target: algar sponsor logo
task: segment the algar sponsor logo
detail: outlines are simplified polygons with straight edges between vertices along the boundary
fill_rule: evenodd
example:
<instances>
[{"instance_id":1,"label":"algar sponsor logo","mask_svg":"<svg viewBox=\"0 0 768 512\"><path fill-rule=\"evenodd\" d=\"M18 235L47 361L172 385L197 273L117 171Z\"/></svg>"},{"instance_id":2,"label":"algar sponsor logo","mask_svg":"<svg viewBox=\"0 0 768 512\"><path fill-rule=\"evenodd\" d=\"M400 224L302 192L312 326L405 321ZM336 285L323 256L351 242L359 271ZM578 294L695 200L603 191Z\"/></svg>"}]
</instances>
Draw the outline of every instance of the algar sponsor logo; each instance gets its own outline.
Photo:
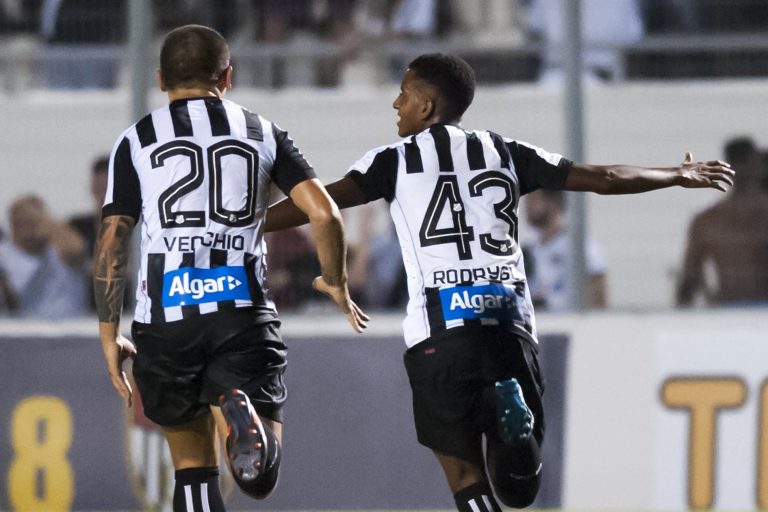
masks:
<instances>
[{"instance_id":1,"label":"algar sponsor logo","mask_svg":"<svg viewBox=\"0 0 768 512\"><path fill-rule=\"evenodd\" d=\"M216 278L200 278L190 279L189 274L186 273L181 276L174 276L169 291L169 297L176 295L191 295L193 299L197 299L201 298L207 293L211 293L222 292L226 290L233 290L242 284L241 281L231 276L223 276Z\"/></svg>"},{"instance_id":2,"label":"algar sponsor logo","mask_svg":"<svg viewBox=\"0 0 768 512\"><path fill-rule=\"evenodd\" d=\"M489 309L502 309L510 307L514 305L513 298L505 295L493 294L477 294L471 295L466 289L462 292L456 292L451 295L451 300L449 308L453 310L459 309L464 310L470 309L477 314L482 314Z\"/></svg>"},{"instance_id":3,"label":"algar sponsor logo","mask_svg":"<svg viewBox=\"0 0 768 512\"><path fill-rule=\"evenodd\" d=\"M460 286L440 289L440 300L445 320L486 318L494 318L501 320L512 318L517 305L515 292L512 287L499 284L486 284L488 285Z\"/></svg>"},{"instance_id":4,"label":"algar sponsor logo","mask_svg":"<svg viewBox=\"0 0 768 512\"><path fill-rule=\"evenodd\" d=\"M244 267L228 266L207 269L192 267L186 267L165 273L163 281L163 306L168 307L238 299L249 300L250 294L247 285L247 279Z\"/></svg>"}]
</instances>

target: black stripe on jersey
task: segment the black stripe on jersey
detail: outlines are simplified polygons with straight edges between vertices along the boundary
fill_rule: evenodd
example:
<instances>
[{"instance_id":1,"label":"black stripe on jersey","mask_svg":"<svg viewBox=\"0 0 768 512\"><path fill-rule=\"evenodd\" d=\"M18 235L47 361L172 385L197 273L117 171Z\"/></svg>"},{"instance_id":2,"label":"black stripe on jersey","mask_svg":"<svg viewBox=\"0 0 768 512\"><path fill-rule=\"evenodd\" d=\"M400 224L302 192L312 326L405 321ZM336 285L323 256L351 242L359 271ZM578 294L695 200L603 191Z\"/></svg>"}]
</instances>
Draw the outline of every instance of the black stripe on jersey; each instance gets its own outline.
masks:
<instances>
[{"instance_id":1,"label":"black stripe on jersey","mask_svg":"<svg viewBox=\"0 0 768 512\"><path fill-rule=\"evenodd\" d=\"M163 280L165 268L165 254L161 253L155 254L149 253L147 263L147 292L151 303L151 307L150 311L151 315L150 324L165 323L165 315L164 308L162 304L162 296Z\"/></svg>"},{"instance_id":2,"label":"black stripe on jersey","mask_svg":"<svg viewBox=\"0 0 768 512\"><path fill-rule=\"evenodd\" d=\"M259 305L264 304L265 300L263 291L256 277L256 265L258 258L254 255L249 253L245 253L244 261L248 282L249 294L254 305Z\"/></svg>"},{"instance_id":3,"label":"black stripe on jersey","mask_svg":"<svg viewBox=\"0 0 768 512\"><path fill-rule=\"evenodd\" d=\"M195 317L200 315L200 309L198 304L194 304L192 305L185 305L181 306L182 316L185 319ZM195 263L195 252L183 252L182 255L182 259L179 268L194 267Z\"/></svg>"},{"instance_id":4,"label":"black stripe on jersey","mask_svg":"<svg viewBox=\"0 0 768 512\"><path fill-rule=\"evenodd\" d=\"M454 166L451 151L451 145L450 136L445 125L434 125L430 128L430 132L433 138L438 159L438 163L440 172L454 172Z\"/></svg>"},{"instance_id":5,"label":"black stripe on jersey","mask_svg":"<svg viewBox=\"0 0 768 512\"><path fill-rule=\"evenodd\" d=\"M228 262L228 251L220 249L210 249L210 267L213 268L226 266ZM236 305L234 300L218 301L218 309L221 310L235 309Z\"/></svg>"},{"instance_id":6,"label":"black stripe on jersey","mask_svg":"<svg viewBox=\"0 0 768 512\"><path fill-rule=\"evenodd\" d=\"M193 130L188 108L187 102L183 100L171 102L169 107L175 136L178 137L193 136Z\"/></svg>"},{"instance_id":7,"label":"black stripe on jersey","mask_svg":"<svg viewBox=\"0 0 768 512\"><path fill-rule=\"evenodd\" d=\"M192 484L188 484L190 487L190 492L192 499L192 511L202 511L206 509L203 506L202 498L201 485L200 483L196 483Z\"/></svg>"},{"instance_id":8,"label":"black stripe on jersey","mask_svg":"<svg viewBox=\"0 0 768 512\"><path fill-rule=\"evenodd\" d=\"M470 170L476 170L485 169L486 167L482 143L476 133L467 133L466 137L467 139L467 156Z\"/></svg>"},{"instance_id":9,"label":"black stripe on jersey","mask_svg":"<svg viewBox=\"0 0 768 512\"><path fill-rule=\"evenodd\" d=\"M223 136L230 135L231 132L226 109L222 101L218 99L206 99L205 102L210 123L212 136Z\"/></svg>"},{"instance_id":10,"label":"black stripe on jersey","mask_svg":"<svg viewBox=\"0 0 768 512\"><path fill-rule=\"evenodd\" d=\"M539 155L534 148L513 141L506 144L511 154L517 176L520 183L520 193L525 194L539 188L552 189L564 189L566 180L573 162L563 157L556 166L550 163Z\"/></svg>"},{"instance_id":11,"label":"black stripe on jersey","mask_svg":"<svg viewBox=\"0 0 768 512\"><path fill-rule=\"evenodd\" d=\"M501 159L501 167L508 169L511 169L511 156L509 150L502 137L495 133L489 132L493 142L495 148L499 155Z\"/></svg>"},{"instance_id":12,"label":"black stripe on jersey","mask_svg":"<svg viewBox=\"0 0 768 512\"><path fill-rule=\"evenodd\" d=\"M432 336L446 330L446 323L443 315L440 297L439 288L431 287L426 287L425 289L427 318L430 330L430 336Z\"/></svg>"},{"instance_id":13,"label":"black stripe on jersey","mask_svg":"<svg viewBox=\"0 0 768 512\"><path fill-rule=\"evenodd\" d=\"M148 114L136 123L136 130L139 141L142 148L146 147L157 142L157 138L153 121L152 114Z\"/></svg>"},{"instance_id":14,"label":"black stripe on jersey","mask_svg":"<svg viewBox=\"0 0 768 512\"><path fill-rule=\"evenodd\" d=\"M257 115L245 109L242 109L245 118L247 138L253 140L260 141L264 141L263 135L263 131L261 121Z\"/></svg>"},{"instance_id":15,"label":"black stripe on jersey","mask_svg":"<svg viewBox=\"0 0 768 512\"><path fill-rule=\"evenodd\" d=\"M130 215L137 224L141 211L141 191L139 178L132 159L129 139L125 137L115 150L112 163L113 181L113 188L111 202L105 205L102 210L102 216L115 215Z\"/></svg>"},{"instance_id":16,"label":"black stripe on jersey","mask_svg":"<svg viewBox=\"0 0 768 512\"><path fill-rule=\"evenodd\" d=\"M415 136L411 136L411 142L404 143L406 169L406 173L421 173L424 171L421 156L420 149L417 144Z\"/></svg>"}]
</instances>

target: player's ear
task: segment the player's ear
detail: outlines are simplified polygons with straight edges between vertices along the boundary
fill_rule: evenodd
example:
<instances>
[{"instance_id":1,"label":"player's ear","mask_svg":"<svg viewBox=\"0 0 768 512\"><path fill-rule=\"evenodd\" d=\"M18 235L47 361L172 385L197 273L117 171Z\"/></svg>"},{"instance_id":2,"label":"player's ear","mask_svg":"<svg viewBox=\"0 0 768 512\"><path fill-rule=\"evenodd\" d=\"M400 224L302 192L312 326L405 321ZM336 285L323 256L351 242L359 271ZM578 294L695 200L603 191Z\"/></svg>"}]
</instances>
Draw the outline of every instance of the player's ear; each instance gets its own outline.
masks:
<instances>
[{"instance_id":1,"label":"player's ear","mask_svg":"<svg viewBox=\"0 0 768 512\"><path fill-rule=\"evenodd\" d=\"M220 77L220 81L219 85L221 90L227 90L232 88L233 68L230 64L225 71L224 71Z\"/></svg>"},{"instance_id":2,"label":"player's ear","mask_svg":"<svg viewBox=\"0 0 768 512\"><path fill-rule=\"evenodd\" d=\"M158 86L162 92L166 92L167 89L164 82L160 69L158 68L156 71L156 81L158 85Z\"/></svg>"},{"instance_id":3,"label":"player's ear","mask_svg":"<svg viewBox=\"0 0 768 512\"><path fill-rule=\"evenodd\" d=\"M436 104L433 100L428 98L423 101L421 110L422 120L427 120L433 117L435 113L436 109Z\"/></svg>"}]
</instances>

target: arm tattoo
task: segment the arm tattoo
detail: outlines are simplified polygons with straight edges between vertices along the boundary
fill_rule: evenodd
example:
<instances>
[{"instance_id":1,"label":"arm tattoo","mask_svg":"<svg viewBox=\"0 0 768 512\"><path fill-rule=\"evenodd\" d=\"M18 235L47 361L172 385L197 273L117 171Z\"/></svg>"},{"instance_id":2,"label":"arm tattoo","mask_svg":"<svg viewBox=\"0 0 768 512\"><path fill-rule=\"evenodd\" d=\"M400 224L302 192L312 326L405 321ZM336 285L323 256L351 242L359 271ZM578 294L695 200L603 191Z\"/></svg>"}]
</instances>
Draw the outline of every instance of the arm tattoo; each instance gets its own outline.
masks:
<instances>
[{"instance_id":1,"label":"arm tattoo","mask_svg":"<svg viewBox=\"0 0 768 512\"><path fill-rule=\"evenodd\" d=\"M117 322L120 318L128 268L127 262L129 253L129 244L134 223L133 218L126 216L110 216L103 219L99 232L94 256L93 273L94 290L97 313L100 322Z\"/></svg>"}]
</instances>

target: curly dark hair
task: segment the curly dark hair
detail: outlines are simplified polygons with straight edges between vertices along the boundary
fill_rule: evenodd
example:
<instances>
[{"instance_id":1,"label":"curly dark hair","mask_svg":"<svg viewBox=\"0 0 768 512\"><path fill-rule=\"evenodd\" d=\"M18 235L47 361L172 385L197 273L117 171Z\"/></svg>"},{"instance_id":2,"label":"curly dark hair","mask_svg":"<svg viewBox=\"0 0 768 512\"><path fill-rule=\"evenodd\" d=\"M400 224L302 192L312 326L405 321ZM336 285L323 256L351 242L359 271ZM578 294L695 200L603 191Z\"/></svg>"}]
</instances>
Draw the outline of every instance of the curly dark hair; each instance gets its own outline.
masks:
<instances>
[{"instance_id":1,"label":"curly dark hair","mask_svg":"<svg viewBox=\"0 0 768 512\"><path fill-rule=\"evenodd\" d=\"M454 121L460 119L472 102L475 88L475 78L474 71L468 63L458 56L439 53L423 54L409 63L408 68L414 71L417 77L437 89L444 102L440 109L441 117L448 121Z\"/></svg>"},{"instance_id":2,"label":"curly dark hair","mask_svg":"<svg viewBox=\"0 0 768 512\"><path fill-rule=\"evenodd\" d=\"M160 70L165 86L169 89L202 85L207 86L215 84L229 65L230 55L227 43L223 36L218 32L208 27L200 25L185 25L171 31L166 37L163 43L160 55Z\"/></svg>"}]
</instances>

